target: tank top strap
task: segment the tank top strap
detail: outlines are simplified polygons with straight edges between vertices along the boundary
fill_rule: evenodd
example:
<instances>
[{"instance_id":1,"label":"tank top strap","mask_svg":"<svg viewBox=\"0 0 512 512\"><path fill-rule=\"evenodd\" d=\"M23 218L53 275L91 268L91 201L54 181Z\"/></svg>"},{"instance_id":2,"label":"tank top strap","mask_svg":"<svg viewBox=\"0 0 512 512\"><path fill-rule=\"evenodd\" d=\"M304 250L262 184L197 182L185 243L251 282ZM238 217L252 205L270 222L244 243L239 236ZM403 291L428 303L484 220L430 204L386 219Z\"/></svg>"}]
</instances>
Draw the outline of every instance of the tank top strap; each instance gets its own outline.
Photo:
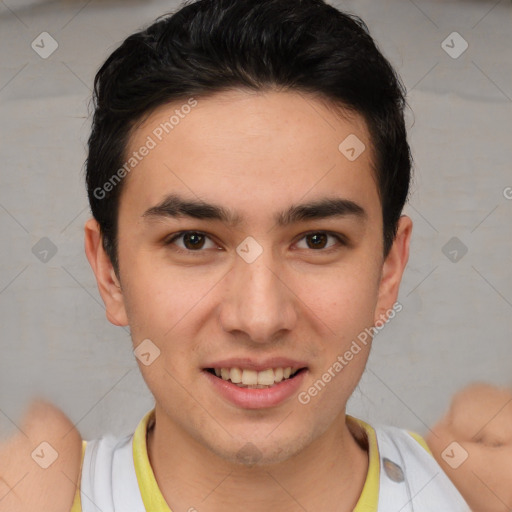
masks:
<instances>
[{"instance_id":1,"label":"tank top strap","mask_svg":"<svg viewBox=\"0 0 512 512\"><path fill-rule=\"evenodd\" d=\"M380 484L378 512L394 512L399 509L403 512L424 512L442 510L449 510L453 512L470 512L468 505L432 455L425 449L426 444L421 437L417 435L413 436L404 429L390 426L379 425L374 428L376 433L380 460Z\"/></svg>"},{"instance_id":2,"label":"tank top strap","mask_svg":"<svg viewBox=\"0 0 512 512\"><path fill-rule=\"evenodd\" d=\"M110 436L87 442L83 461L80 492L81 498L82 512L141 512L145 511L135 471L132 446L133 435L129 435L122 438L117 438Z\"/></svg>"}]
</instances>

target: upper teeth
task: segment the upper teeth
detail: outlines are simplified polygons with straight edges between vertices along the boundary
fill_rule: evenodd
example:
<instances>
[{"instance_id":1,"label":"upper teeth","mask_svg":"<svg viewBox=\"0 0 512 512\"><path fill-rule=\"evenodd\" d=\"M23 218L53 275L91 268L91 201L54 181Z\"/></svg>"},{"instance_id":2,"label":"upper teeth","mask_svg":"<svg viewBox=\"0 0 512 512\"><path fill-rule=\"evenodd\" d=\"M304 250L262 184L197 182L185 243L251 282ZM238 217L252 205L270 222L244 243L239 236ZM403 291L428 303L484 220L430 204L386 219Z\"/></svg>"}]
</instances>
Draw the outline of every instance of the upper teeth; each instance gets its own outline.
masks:
<instances>
[{"instance_id":1,"label":"upper teeth","mask_svg":"<svg viewBox=\"0 0 512 512\"><path fill-rule=\"evenodd\" d=\"M259 372L254 370L236 368L215 368L214 370L216 375L224 380L231 380L234 384L253 385L260 385L267 386L272 385L290 377L295 370L292 372L292 367L282 368L270 368Z\"/></svg>"}]
</instances>

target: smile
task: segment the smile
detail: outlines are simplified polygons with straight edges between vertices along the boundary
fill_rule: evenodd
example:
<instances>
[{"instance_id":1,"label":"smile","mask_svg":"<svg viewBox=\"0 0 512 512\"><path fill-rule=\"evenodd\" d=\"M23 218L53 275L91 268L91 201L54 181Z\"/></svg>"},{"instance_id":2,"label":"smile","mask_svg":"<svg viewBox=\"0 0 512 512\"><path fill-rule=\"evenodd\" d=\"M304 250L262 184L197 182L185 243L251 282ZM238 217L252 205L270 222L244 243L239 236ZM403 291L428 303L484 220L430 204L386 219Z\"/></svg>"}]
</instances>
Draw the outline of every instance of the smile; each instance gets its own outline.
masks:
<instances>
[{"instance_id":1,"label":"smile","mask_svg":"<svg viewBox=\"0 0 512 512\"><path fill-rule=\"evenodd\" d=\"M228 381L242 388L261 389L268 388L292 378L303 369L300 368L287 367L269 368L261 371L257 371L252 369L243 369L236 367L231 368L210 368L206 370L227 382Z\"/></svg>"},{"instance_id":2,"label":"smile","mask_svg":"<svg viewBox=\"0 0 512 512\"><path fill-rule=\"evenodd\" d=\"M286 402L299 392L308 373L308 368L304 366L281 366L277 364L267 368L265 364L255 368L244 368L241 363L237 366L230 366L223 364L216 367L205 367L202 372L210 388L222 399L238 408L247 409L260 409L276 407Z\"/></svg>"}]
</instances>

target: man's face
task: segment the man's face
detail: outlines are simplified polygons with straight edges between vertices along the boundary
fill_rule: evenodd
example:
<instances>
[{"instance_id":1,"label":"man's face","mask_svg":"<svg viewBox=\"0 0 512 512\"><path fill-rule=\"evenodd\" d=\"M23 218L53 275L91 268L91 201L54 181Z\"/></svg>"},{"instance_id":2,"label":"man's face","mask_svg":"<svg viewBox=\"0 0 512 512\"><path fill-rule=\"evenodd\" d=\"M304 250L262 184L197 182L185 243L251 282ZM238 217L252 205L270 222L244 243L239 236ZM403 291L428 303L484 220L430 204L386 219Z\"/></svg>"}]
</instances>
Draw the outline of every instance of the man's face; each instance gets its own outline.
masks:
<instances>
[{"instance_id":1,"label":"man's face","mask_svg":"<svg viewBox=\"0 0 512 512\"><path fill-rule=\"evenodd\" d=\"M397 289L383 290L383 232L381 206L371 163L370 139L365 124L358 115L345 120L314 98L291 92L252 93L230 90L201 100L160 140L154 135L182 103L159 108L136 129L129 142L129 155L147 143L149 135L156 144L126 178L120 202L118 225L121 298L106 301L109 317L115 324L130 324L134 348L144 341L149 362L160 350L160 355L149 364L138 363L159 410L181 432L225 458L233 460L248 441L257 447L262 462L284 460L344 421L345 405L362 375L371 343L359 343L360 351L340 369L335 365L361 333L394 304ZM353 162L338 147L352 133L367 147ZM243 387L225 379L246 382L278 380L288 368L301 370L293 377L260 389ZM171 194L175 197L164 216L158 206ZM181 211L178 202L211 204L219 209L190 205ZM307 392L320 378L326 384L314 393ZM330 382L321 376L330 369Z\"/></svg>"}]
</instances>

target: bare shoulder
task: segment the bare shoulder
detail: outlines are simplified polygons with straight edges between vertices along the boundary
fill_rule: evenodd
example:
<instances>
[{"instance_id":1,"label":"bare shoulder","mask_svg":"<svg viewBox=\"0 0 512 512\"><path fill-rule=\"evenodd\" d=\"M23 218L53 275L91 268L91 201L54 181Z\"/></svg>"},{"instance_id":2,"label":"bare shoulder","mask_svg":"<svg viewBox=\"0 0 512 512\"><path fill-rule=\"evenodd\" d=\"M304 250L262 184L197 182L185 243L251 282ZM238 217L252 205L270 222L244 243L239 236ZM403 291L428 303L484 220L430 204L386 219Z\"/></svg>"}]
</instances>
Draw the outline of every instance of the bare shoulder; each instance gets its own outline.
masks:
<instances>
[{"instance_id":1,"label":"bare shoulder","mask_svg":"<svg viewBox=\"0 0 512 512\"><path fill-rule=\"evenodd\" d=\"M21 423L19 432L9 439L0 442L0 512L25 512L39 510L59 512L69 512L73 502L80 471L82 447L82 440L80 434L71 421L61 410L48 402L38 400L31 403Z\"/></svg>"}]
</instances>

